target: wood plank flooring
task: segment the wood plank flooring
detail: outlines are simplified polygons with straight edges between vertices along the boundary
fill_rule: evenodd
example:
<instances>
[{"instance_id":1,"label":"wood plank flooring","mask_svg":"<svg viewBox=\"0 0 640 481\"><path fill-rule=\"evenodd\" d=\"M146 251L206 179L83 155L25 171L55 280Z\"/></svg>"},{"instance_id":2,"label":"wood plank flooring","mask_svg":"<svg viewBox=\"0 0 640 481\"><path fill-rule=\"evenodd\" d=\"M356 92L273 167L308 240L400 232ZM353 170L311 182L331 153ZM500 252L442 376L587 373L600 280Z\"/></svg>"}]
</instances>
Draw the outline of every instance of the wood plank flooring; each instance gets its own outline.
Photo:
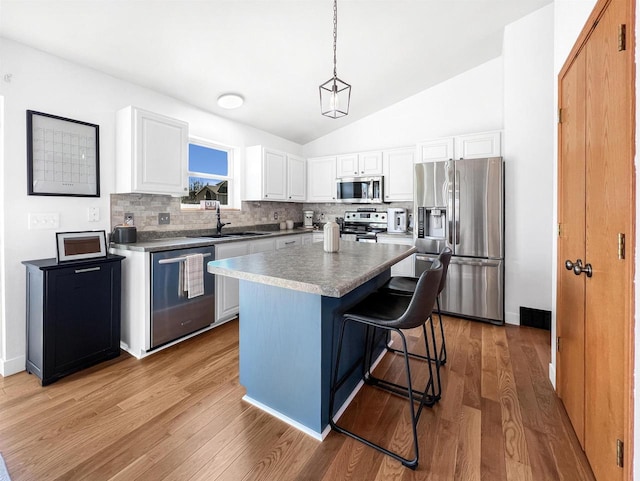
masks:
<instances>
[{"instance_id":1,"label":"wood plank flooring","mask_svg":"<svg viewBox=\"0 0 640 481\"><path fill-rule=\"evenodd\" d=\"M232 322L139 361L126 354L42 388L36 377L23 373L0 379L0 449L13 481L43 480L208 480L312 480L319 481L358 480L571 481L594 480L565 413L548 380L549 332L512 326L500 327L448 317L444 318L448 345L448 362L442 371L443 393L441 402L432 409L425 409L419 422L420 462L417 471L408 470L390 458L343 435L332 433L321 443L240 400L245 391L238 383L238 321ZM410 453L411 439L406 401L370 387L362 388L339 422L388 446ZM375 372L389 379L403 380L400 358L388 353ZM417 361L411 365L416 379L426 380L426 366ZM421 340L419 329L407 336L414 347Z\"/></svg>"}]
</instances>

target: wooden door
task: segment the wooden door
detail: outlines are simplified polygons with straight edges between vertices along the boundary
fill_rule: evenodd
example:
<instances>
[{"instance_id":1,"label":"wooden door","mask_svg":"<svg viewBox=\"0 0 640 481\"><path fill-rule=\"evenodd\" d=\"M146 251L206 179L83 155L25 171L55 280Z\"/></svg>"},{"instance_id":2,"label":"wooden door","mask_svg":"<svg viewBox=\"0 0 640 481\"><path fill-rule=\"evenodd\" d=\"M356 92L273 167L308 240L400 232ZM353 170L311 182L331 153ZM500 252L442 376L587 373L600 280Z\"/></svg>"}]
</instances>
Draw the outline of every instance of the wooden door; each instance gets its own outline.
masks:
<instances>
[{"instance_id":1,"label":"wooden door","mask_svg":"<svg viewBox=\"0 0 640 481\"><path fill-rule=\"evenodd\" d=\"M558 297L557 316L560 347L558 355L558 390L598 481L629 479L632 435L631 416L633 325L633 279L635 198L633 160L634 150L633 29L631 0L601 0L597 5L560 76L560 100L562 119L560 126L559 199L560 236L558 245L559 263L580 259L592 268L592 277L563 271L564 265L558 265ZM617 445L623 443L628 458L620 467ZM584 239L580 246L579 220L584 217ZM619 45L621 25L625 25L626 45ZM585 110L582 128L578 118L580 109ZM580 195L585 199L582 212L578 211ZM618 241L621 235L626 241L625 249ZM584 337L582 360L580 341ZM579 398L582 389L584 404Z\"/></svg>"},{"instance_id":2,"label":"wooden door","mask_svg":"<svg viewBox=\"0 0 640 481\"><path fill-rule=\"evenodd\" d=\"M631 311L632 251L618 256L618 234L624 235L632 243L633 184L632 141L632 99L631 90L633 83L631 49L618 51L618 30L621 23L631 28L628 0L613 0L600 19L586 47L587 92L586 99L586 261L593 266L593 277L586 279L585 322L585 349L586 353L585 372L585 451L598 480L623 480L622 469L616 468L616 440L625 440L625 410L629 407L626 400L631 382L628 369L627 339L630 333Z\"/></svg>"},{"instance_id":3,"label":"wooden door","mask_svg":"<svg viewBox=\"0 0 640 481\"><path fill-rule=\"evenodd\" d=\"M586 102L585 55L579 55L561 79L560 89L562 94L560 100L562 120L559 125L559 144L560 148L558 181L559 189L558 219L559 225L557 281L557 334L561 345L557 353L557 388L581 445L584 450L584 375L585 371L584 336L584 318L585 276L576 276L573 271L565 268L565 261L574 262L578 259L585 260L585 106Z\"/></svg>"}]
</instances>

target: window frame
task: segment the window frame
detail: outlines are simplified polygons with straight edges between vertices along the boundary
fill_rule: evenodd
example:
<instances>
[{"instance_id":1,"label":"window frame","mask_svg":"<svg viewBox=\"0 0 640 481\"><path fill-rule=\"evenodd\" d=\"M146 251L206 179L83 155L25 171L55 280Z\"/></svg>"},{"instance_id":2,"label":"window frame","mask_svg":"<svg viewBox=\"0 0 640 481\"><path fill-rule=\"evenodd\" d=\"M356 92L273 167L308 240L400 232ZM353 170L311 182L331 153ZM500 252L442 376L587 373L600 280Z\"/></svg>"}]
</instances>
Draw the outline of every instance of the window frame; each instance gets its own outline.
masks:
<instances>
[{"instance_id":1,"label":"window frame","mask_svg":"<svg viewBox=\"0 0 640 481\"><path fill-rule=\"evenodd\" d=\"M227 181L227 191L228 205L220 205L220 209L237 209L235 197L235 184L234 180L235 164L235 148L231 146L220 143L203 138L194 136L190 136L188 140L188 145L192 144L208 148L226 152L227 154L227 163L228 175L209 174L200 172L192 171L187 167L187 180L191 177L199 177L207 179L216 180ZM186 204L181 201L180 206L182 210L202 210L199 204Z\"/></svg>"}]
</instances>

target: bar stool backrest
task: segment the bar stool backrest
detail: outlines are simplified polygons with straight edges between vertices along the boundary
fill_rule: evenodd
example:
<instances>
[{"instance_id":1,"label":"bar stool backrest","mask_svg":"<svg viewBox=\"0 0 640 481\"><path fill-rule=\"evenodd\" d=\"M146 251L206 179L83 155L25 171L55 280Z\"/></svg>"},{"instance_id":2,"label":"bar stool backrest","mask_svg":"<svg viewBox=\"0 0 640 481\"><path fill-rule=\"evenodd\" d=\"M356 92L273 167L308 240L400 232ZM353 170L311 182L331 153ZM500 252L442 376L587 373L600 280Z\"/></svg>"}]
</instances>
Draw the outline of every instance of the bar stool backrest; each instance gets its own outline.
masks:
<instances>
[{"instance_id":1,"label":"bar stool backrest","mask_svg":"<svg viewBox=\"0 0 640 481\"><path fill-rule=\"evenodd\" d=\"M439 254L438 259L442 265L443 269L439 287L438 290L438 295L441 293L445 286L448 269L452 255L452 249L447 247Z\"/></svg>"},{"instance_id":2,"label":"bar stool backrest","mask_svg":"<svg viewBox=\"0 0 640 481\"><path fill-rule=\"evenodd\" d=\"M435 260L429 270L425 270L419 278L411 300L405 312L396 320L386 325L400 329L411 329L424 324L431 315L437 295L443 270L443 266L439 260Z\"/></svg>"}]
</instances>

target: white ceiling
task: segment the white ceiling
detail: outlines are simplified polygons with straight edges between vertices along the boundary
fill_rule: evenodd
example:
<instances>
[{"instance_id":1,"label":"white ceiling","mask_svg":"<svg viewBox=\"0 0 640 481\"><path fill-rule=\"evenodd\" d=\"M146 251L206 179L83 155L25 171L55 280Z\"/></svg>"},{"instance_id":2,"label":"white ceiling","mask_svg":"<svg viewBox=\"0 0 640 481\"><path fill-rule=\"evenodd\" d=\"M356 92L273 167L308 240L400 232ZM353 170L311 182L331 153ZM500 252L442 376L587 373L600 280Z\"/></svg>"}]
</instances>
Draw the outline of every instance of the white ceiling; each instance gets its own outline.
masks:
<instances>
[{"instance_id":1,"label":"white ceiling","mask_svg":"<svg viewBox=\"0 0 640 481\"><path fill-rule=\"evenodd\" d=\"M205 110L303 144L439 83L501 54L503 26L553 1L546 0L338 0L338 76L352 85L352 98L349 115L338 120L320 116L318 87L333 75L333 0L0 0L0 35L176 98ZM223 92L238 92L246 98L245 105L234 112L219 108L215 100Z\"/></svg>"}]
</instances>

